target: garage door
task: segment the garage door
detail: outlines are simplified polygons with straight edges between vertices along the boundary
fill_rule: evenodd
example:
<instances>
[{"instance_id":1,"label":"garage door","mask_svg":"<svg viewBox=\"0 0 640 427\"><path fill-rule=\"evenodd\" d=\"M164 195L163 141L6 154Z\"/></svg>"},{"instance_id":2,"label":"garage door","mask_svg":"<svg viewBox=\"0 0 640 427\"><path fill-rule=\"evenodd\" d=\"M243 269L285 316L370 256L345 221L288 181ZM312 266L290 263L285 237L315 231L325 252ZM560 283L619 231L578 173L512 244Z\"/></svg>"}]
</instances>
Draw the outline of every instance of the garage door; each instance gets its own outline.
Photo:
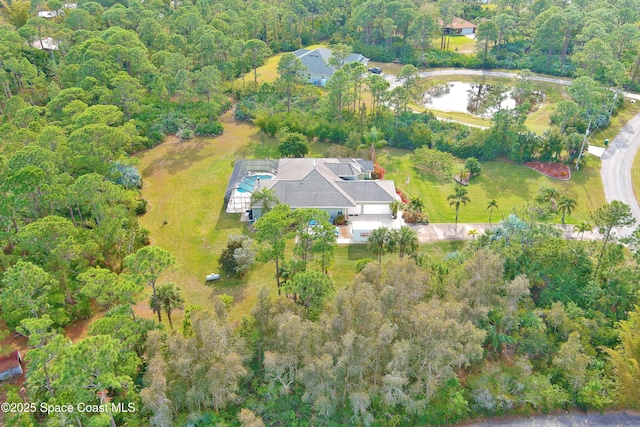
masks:
<instances>
[{"instance_id":1,"label":"garage door","mask_svg":"<svg viewBox=\"0 0 640 427\"><path fill-rule=\"evenodd\" d=\"M363 205L363 213L366 214L390 214L390 210L389 205Z\"/></svg>"},{"instance_id":2,"label":"garage door","mask_svg":"<svg viewBox=\"0 0 640 427\"><path fill-rule=\"evenodd\" d=\"M348 207L348 215L359 215L361 212L361 206L359 205L355 207Z\"/></svg>"}]
</instances>

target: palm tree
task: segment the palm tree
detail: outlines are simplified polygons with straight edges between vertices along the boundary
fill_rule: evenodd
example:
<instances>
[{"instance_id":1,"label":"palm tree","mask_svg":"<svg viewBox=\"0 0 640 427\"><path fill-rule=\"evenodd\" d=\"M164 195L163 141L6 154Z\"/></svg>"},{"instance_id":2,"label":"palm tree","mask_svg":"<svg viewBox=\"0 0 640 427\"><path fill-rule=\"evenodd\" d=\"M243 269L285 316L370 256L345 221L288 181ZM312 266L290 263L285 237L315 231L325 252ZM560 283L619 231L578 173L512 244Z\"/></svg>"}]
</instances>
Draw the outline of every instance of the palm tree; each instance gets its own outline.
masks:
<instances>
[{"instance_id":1,"label":"palm tree","mask_svg":"<svg viewBox=\"0 0 640 427\"><path fill-rule=\"evenodd\" d=\"M566 196L561 196L560 202L558 203L557 208L562 214L561 222L564 224L565 222L565 214L570 215L577 203L575 199L572 199Z\"/></svg>"},{"instance_id":2,"label":"palm tree","mask_svg":"<svg viewBox=\"0 0 640 427\"><path fill-rule=\"evenodd\" d=\"M266 187L264 187L252 193L251 198L251 206L260 205L262 210L261 214L263 215L274 205L279 204L279 201L273 190Z\"/></svg>"},{"instance_id":3,"label":"palm tree","mask_svg":"<svg viewBox=\"0 0 640 427\"><path fill-rule=\"evenodd\" d=\"M424 208L424 204L423 203L419 197L415 197L410 200L408 207L410 210L416 212L421 213L423 208Z\"/></svg>"},{"instance_id":4,"label":"palm tree","mask_svg":"<svg viewBox=\"0 0 640 427\"><path fill-rule=\"evenodd\" d=\"M487 207L486 209L490 211L489 216L490 226L492 229L492 212L493 210L498 208L497 202L494 198L487 203Z\"/></svg>"},{"instance_id":5,"label":"palm tree","mask_svg":"<svg viewBox=\"0 0 640 427\"><path fill-rule=\"evenodd\" d=\"M371 159L374 164L375 162L375 149L383 146L387 144L387 142L384 138L384 134L374 126L373 126L368 133L363 135L364 144L357 148L363 148L370 147L371 151Z\"/></svg>"},{"instance_id":6,"label":"palm tree","mask_svg":"<svg viewBox=\"0 0 640 427\"><path fill-rule=\"evenodd\" d=\"M581 241L583 240L584 234L587 231L591 231L593 230L593 226L590 222L582 221L581 223L574 227L574 231L581 233Z\"/></svg>"},{"instance_id":7,"label":"palm tree","mask_svg":"<svg viewBox=\"0 0 640 427\"><path fill-rule=\"evenodd\" d=\"M391 244L391 232L387 227L382 227L372 231L368 239L368 247L371 253L377 256L379 263L381 263L381 258L384 253L388 252L390 247L394 245Z\"/></svg>"},{"instance_id":8,"label":"palm tree","mask_svg":"<svg viewBox=\"0 0 640 427\"><path fill-rule=\"evenodd\" d=\"M405 254L406 255L412 256L417 252L418 248L418 237L416 232L407 226L403 226L395 233L396 243L398 250L399 258L403 258Z\"/></svg>"},{"instance_id":9,"label":"palm tree","mask_svg":"<svg viewBox=\"0 0 640 427\"><path fill-rule=\"evenodd\" d=\"M489 321L487 327L487 340L490 346L494 351L496 355L504 353L507 349L509 345L513 345L515 343L515 339L509 334L517 325L513 318L504 315L498 311L491 311L487 316Z\"/></svg>"},{"instance_id":10,"label":"palm tree","mask_svg":"<svg viewBox=\"0 0 640 427\"><path fill-rule=\"evenodd\" d=\"M390 206L390 210L393 217L395 219L397 218L399 211L400 211L404 210L406 206L405 205L401 200L395 200L391 202Z\"/></svg>"},{"instance_id":11,"label":"palm tree","mask_svg":"<svg viewBox=\"0 0 640 427\"><path fill-rule=\"evenodd\" d=\"M468 231L468 235L472 236L473 240L475 240L477 235L480 233L474 228L473 228Z\"/></svg>"},{"instance_id":12,"label":"palm tree","mask_svg":"<svg viewBox=\"0 0 640 427\"><path fill-rule=\"evenodd\" d=\"M455 207L456 214L455 219L456 226L457 226L458 220L459 209L461 205L465 205L471 202L470 198L467 195L468 192L466 187L460 185L456 185L454 194L448 196L446 200L450 201L449 205Z\"/></svg>"},{"instance_id":13,"label":"palm tree","mask_svg":"<svg viewBox=\"0 0 640 427\"><path fill-rule=\"evenodd\" d=\"M184 300L181 294L181 288L170 282L158 286L155 299L151 296L151 306L154 312L164 310L167 315L171 329L173 329L171 316L171 312L175 309L180 309L184 307Z\"/></svg>"}]
</instances>

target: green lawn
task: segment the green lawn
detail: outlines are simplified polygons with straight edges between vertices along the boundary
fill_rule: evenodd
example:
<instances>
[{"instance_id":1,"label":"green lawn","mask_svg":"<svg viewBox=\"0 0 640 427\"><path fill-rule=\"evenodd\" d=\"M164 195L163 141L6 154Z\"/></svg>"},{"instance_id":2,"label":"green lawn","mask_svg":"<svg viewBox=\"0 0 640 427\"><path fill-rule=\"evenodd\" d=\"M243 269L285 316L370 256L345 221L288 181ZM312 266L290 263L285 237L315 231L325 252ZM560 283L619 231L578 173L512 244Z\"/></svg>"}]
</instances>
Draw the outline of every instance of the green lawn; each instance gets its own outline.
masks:
<instances>
[{"instance_id":1,"label":"green lawn","mask_svg":"<svg viewBox=\"0 0 640 427\"><path fill-rule=\"evenodd\" d=\"M463 35L453 35L444 41L447 42L448 40L448 51L463 53L475 53L476 49L476 39L471 39ZM441 41L441 37L439 36L432 40L431 45L439 49Z\"/></svg>"},{"instance_id":2,"label":"green lawn","mask_svg":"<svg viewBox=\"0 0 640 427\"><path fill-rule=\"evenodd\" d=\"M257 80L259 83L266 82L274 82L278 76L277 69L278 62L284 53L279 53L269 57L265 62L265 64L257 68ZM254 78L253 70L245 74L244 79L246 83L253 82ZM304 48L311 50L322 47L327 47L326 45L320 44L315 44ZM241 85L243 81L243 77L239 77L234 83L236 85Z\"/></svg>"},{"instance_id":3,"label":"green lawn","mask_svg":"<svg viewBox=\"0 0 640 427\"><path fill-rule=\"evenodd\" d=\"M588 218L588 212L605 203L604 194L599 172L600 161L589 156L585 167L578 172L574 172L571 181L559 181L548 178L525 166L498 161L482 162L482 174L474 178L468 188L468 194L471 202L460 209L459 222L488 222L487 202L495 198L500 209L494 211L493 218L500 219L502 214L508 215L514 207L520 206L534 198L540 186L556 187L561 193L577 200L576 210L565 220L570 223L577 223ZM454 181L439 182L423 178L413 168L408 150L403 156L393 155L388 162L380 160L387 173L386 178L394 180L398 186L411 197L420 197L433 223L454 222L455 218L454 210L450 208L446 198L454 192ZM560 222L560 216L548 219L553 222ZM408 175L411 181L408 186L403 186Z\"/></svg>"},{"instance_id":4,"label":"green lawn","mask_svg":"<svg viewBox=\"0 0 640 427\"><path fill-rule=\"evenodd\" d=\"M604 140L607 139L612 140L626 124L631 118L640 113L640 103L638 102L632 103L625 101L622 108L619 109L612 117L610 126L602 131L597 127L590 138L589 143L596 146L604 147Z\"/></svg>"}]
</instances>

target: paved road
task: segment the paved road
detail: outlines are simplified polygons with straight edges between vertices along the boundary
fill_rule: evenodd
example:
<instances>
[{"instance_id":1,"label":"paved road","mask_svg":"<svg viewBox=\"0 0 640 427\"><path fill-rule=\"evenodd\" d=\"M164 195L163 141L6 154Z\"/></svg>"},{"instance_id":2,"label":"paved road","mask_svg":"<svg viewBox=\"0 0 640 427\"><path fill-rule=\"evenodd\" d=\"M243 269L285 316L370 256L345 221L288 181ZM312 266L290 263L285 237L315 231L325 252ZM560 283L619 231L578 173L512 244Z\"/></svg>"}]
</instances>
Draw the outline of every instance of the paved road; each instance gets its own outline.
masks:
<instances>
[{"instance_id":1,"label":"paved road","mask_svg":"<svg viewBox=\"0 0 640 427\"><path fill-rule=\"evenodd\" d=\"M605 194L607 201L619 200L629 205L636 220L640 225L640 208L633 192L631 173L632 164L637 151L640 146L640 114L634 117L627 123L613 140L605 151L602 156L601 173ZM621 230L621 234L627 234L632 230Z\"/></svg>"},{"instance_id":2,"label":"paved road","mask_svg":"<svg viewBox=\"0 0 640 427\"><path fill-rule=\"evenodd\" d=\"M520 419L504 419L506 420L495 419L489 422L462 424L467 427L482 427L503 426L526 427L625 427L640 426L640 413L631 412L621 412L601 414L589 414L575 413L559 415L546 415Z\"/></svg>"}]
</instances>

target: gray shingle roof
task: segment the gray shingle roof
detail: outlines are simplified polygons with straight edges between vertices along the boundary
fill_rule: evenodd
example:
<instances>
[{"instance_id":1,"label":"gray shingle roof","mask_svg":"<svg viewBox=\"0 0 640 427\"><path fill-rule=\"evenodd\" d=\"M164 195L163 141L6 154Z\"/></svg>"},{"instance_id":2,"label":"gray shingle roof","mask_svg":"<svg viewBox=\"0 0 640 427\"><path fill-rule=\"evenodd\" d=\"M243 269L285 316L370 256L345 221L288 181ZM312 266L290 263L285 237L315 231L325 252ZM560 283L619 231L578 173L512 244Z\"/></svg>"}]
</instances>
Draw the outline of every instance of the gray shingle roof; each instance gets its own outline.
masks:
<instances>
[{"instance_id":1,"label":"gray shingle roof","mask_svg":"<svg viewBox=\"0 0 640 427\"><path fill-rule=\"evenodd\" d=\"M259 182L260 187L267 187L272 189L281 203L285 203L294 208L333 208L356 207L357 203L370 202L389 203L396 198L394 182L389 180L344 180L340 176L353 176L370 171L373 163L362 159L308 158L286 158L279 160L275 178L270 180L264 180Z\"/></svg>"},{"instance_id":2,"label":"gray shingle roof","mask_svg":"<svg viewBox=\"0 0 640 427\"><path fill-rule=\"evenodd\" d=\"M379 185L389 181L339 181L335 183L346 192L350 197L359 202L390 202L395 200L395 188L392 184L390 193L387 185Z\"/></svg>"},{"instance_id":3,"label":"gray shingle roof","mask_svg":"<svg viewBox=\"0 0 640 427\"><path fill-rule=\"evenodd\" d=\"M320 208L356 206L355 202L346 193L324 177L318 170L312 170L308 175L301 180L279 180L273 184L272 188L281 203L285 203L292 207L301 208L308 208L315 207Z\"/></svg>"},{"instance_id":4,"label":"gray shingle roof","mask_svg":"<svg viewBox=\"0 0 640 427\"><path fill-rule=\"evenodd\" d=\"M318 48L313 50L301 49L294 52L295 56L299 58L303 64L307 67L309 73L324 75L329 77L333 75L336 71L333 67L329 65L329 59L332 55L331 50L326 48ZM367 66L369 59L360 54L353 53L345 59L345 63L356 62L360 62Z\"/></svg>"}]
</instances>

